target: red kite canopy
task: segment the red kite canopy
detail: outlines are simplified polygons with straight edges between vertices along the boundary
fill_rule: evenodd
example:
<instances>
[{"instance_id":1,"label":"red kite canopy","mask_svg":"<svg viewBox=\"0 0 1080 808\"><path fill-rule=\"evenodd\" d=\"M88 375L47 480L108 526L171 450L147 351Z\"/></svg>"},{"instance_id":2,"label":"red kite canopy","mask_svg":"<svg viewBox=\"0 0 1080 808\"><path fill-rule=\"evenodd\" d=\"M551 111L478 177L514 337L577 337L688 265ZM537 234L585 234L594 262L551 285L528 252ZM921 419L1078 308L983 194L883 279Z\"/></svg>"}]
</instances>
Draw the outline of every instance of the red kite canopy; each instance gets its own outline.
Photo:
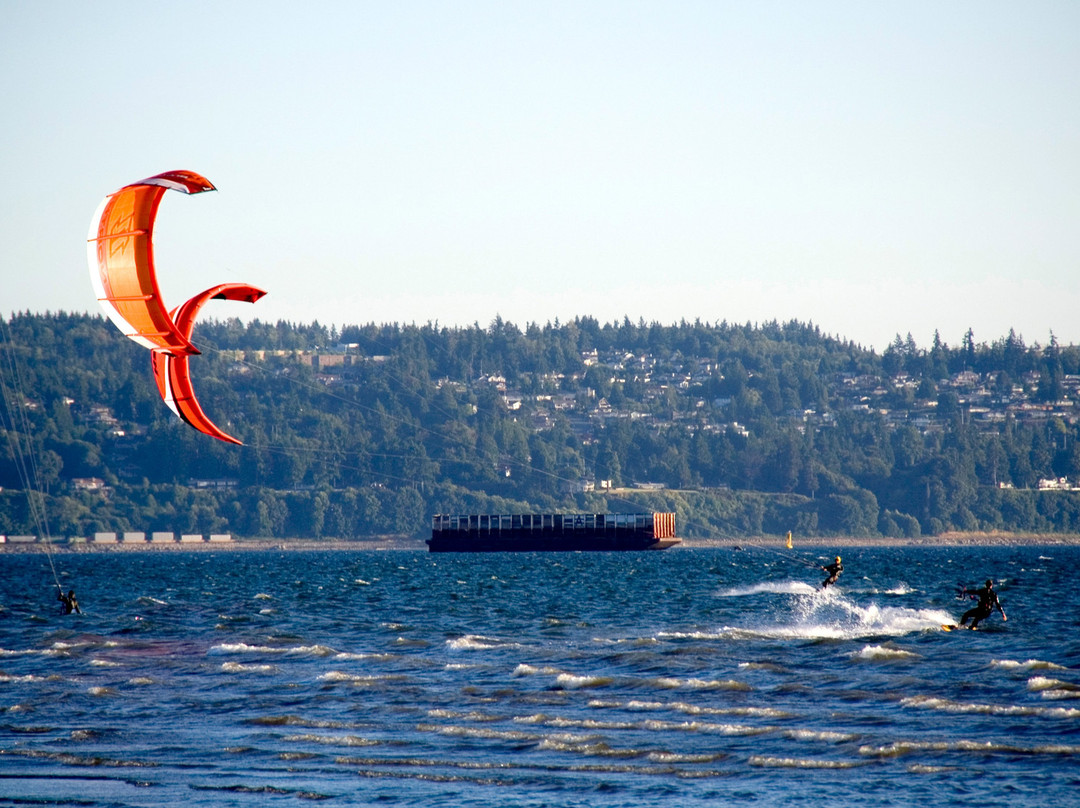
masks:
<instances>
[{"instance_id":1,"label":"red kite canopy","mask_svg":"<svg viewBox=\"0 0 1080 808\"><path fill-rule=\"evenodd\" d=\"M151 355L153 371L159 392L167 405L184 421L200 431L224 441L240 444L239 440L223 432L205 415L195 396L189 374L189 355L184 353L174 354L162 349L154 349ZM223 284L207 290L192 298L172 312L175 324L185 339L190 338L195 318L202 307L208 300L215 299L237 300L254 303L266 293L261 289L242 284Z\"/></svg>"},{"instance_id":2,"label":"red kite canopy","mask_svg":"<svg viewBox=\"0 0 1080 808\"><path fill-rule=\"evenodd\" d=\"M92 220L88 237L88 258L91 280L101 306L116 326L127 336L152 351L152 367L162 399L184 420L198 430L222 440L239 444L238 440L224 433L208 419L195 398L188 372L188 357L200 352L190 341L194 320L204 303L212 298L256 302L266 292L244 284L221 284L197 295L170 313L162 300L154 268L152 237L158 207L166 189L192 194L215 190L214 186L201 175L188 171L170 171L126 186L105 198Z\"/></svg>"}]
</instances>

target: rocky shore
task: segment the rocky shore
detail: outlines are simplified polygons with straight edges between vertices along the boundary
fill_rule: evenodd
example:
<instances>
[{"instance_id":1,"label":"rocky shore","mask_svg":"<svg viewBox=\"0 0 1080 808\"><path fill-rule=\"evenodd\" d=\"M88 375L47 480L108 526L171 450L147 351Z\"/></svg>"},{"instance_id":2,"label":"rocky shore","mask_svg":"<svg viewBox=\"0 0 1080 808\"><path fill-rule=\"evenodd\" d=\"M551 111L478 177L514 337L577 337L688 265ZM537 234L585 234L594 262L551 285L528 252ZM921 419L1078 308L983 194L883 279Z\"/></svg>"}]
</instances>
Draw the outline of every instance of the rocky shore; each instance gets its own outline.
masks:
<instances>
[{"instance_id":1,"label":"rocky shore","mask_svg":"<svg viewBox=\"0 0 1080 808\"><path fill-rule=\"evenodd\" d=\"M1080 545L1080 534L1028 534L997 532L950 532L935 536L923 536L912 538L880 537L793 537L794 547L909 547L988 546L1047 546ZM765 536L752 538L704 539L684 539L681 547L688 548L751 546L784 547L786 537Z\"/></svg>"},{"instance_id":2,"label":"rocky shore","mask_svg":"<svg viewBox=\"0 0 1080 808\"><path fill-rule=\"evenodd\" d=\"M179 542L100 543L86 542L72 543L66 542L0 543L0 553L44 553L49 552L65 554L77 553L182 552L239 552L275 550L284 551L333 551L426 550L426 546L422 540L405 537L380 537L367 540L252 539L237 539L226 542L183 543Z\"/></svg>"}]
</instances>

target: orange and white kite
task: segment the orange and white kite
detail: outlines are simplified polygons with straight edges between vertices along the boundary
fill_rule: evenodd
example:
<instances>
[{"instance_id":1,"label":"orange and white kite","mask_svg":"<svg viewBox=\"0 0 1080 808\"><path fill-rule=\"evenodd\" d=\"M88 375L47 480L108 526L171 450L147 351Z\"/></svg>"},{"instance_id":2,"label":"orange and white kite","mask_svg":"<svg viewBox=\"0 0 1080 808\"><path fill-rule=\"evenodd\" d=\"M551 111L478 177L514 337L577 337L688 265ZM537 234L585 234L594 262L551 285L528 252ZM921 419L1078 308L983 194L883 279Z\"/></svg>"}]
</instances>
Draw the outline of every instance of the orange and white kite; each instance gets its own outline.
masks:
<instances>
[{"instance_id":1,"label":"orange and white kite","mask_svg":"<svg viewBox=\"0 0 1080 808\"><path fill-rule=\"evenodd\" d=\"M88 260L91 280L102 308L118 328L127 336L152 351L152 367L161 397L179 417L196 429L221 440L237 444L242 442L220 430L206 415L195 397L188 370L188 357L201 353L190 340L195 318L207 300L219 299L255 302L265 294L263 290L243 284L220 284L197 295L170 312L162 299L155 272L152 240L154 223L161 199L168 189L191 195L216 189L202 176L190 171L170 171L130 184L105 198L92 220L88 236Z\"/></svg>"}]
</instances>

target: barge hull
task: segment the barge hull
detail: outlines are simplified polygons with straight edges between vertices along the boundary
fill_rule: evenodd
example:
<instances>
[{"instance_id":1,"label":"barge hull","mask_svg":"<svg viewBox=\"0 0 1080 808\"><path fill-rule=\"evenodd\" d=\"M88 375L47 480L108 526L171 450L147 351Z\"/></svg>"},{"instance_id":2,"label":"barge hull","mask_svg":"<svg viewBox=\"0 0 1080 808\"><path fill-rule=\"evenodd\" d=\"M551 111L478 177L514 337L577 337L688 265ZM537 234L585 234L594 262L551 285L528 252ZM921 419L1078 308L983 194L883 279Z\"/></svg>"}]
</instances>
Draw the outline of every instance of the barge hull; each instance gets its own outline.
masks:
<instances>
[{"instance_id":1,"label":"barge hull","mask_svg":"<svg viewBox=\"0 0 1080 808\"><path fill-rule=\"evenodd\" d=\"M673 513L640 513L636 514L489 514L437 515L432 519L432 537L427 542L430 552L516 552L631 551L664 550L682 541L675 537L675 522Z\"/></svg>"}]
</instances>

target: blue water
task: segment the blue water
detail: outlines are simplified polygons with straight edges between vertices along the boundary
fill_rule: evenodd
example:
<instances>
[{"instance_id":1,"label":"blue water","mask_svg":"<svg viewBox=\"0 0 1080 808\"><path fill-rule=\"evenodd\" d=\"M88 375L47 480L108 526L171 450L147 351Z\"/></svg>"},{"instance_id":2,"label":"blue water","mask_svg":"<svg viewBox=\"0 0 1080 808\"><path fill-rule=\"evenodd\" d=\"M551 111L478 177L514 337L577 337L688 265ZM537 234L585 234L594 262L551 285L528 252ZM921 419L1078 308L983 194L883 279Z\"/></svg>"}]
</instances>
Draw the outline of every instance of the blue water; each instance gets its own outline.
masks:
<instances>
[{"instance_id":1,"label":"blue water","mask_svg":"<svg viewBox=\"0 0 1080 808\"><path fill-rule=\"evenodd\" d=\"M55 555L62 582L76 589L84 615L58 616L46 556L0 554L0 802L89 806L436 805L569 806L794 805L825 800L834 805L1077 805L1080 793L1080 590L1075 584L1080 548L846 548L841 581L824 594L814 587L825 576L807 565L832 559L832 550L687 550L634 554L429 555L422 552L151 552ZM1009 620L995 614L976 632L942 632L970 603L956 599L956 585L995 578Z\"/></svg>"}]
</instances>

